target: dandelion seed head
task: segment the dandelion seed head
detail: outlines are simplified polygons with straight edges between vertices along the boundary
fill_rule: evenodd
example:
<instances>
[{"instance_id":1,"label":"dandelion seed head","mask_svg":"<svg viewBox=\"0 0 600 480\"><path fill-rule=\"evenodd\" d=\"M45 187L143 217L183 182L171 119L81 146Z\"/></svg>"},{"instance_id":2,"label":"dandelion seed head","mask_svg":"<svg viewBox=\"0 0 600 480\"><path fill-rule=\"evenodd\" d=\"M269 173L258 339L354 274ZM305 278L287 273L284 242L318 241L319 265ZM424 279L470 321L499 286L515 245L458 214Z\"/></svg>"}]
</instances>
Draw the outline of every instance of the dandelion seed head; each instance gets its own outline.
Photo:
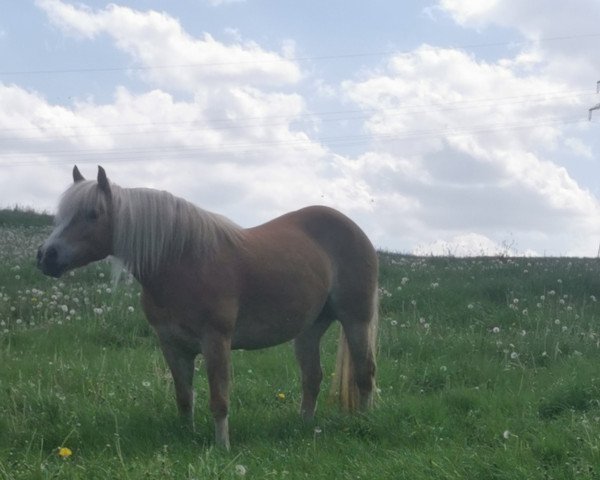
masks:
<instances>
[{"instance_id":1,"label":"dandelion seed head","mask_svg":"<svg viewBox=\"0 0 600 480\"><path fill-rule=\"evenodd\" d=\"M234 467L235 474L239 476L245 476L247 472L247 468L244 465L238 464Z\"/></svg>"}]
</instances>

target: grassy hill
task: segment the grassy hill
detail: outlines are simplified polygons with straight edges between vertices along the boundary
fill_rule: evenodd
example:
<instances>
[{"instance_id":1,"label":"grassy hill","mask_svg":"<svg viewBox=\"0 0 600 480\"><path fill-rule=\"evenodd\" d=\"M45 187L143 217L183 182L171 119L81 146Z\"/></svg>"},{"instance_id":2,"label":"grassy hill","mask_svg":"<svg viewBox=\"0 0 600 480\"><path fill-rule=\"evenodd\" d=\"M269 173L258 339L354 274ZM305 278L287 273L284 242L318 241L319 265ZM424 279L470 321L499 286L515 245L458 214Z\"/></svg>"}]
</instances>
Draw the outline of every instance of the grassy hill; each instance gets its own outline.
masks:
<instances>
[{"instance_id":1,"label":"grassy hill","mask_svg":"<svg viewBox=\"0 0 600 480\"><path fill-rule=\"evenodd\" d=\"M381 253L381 320L378 359L379 398L374 412L353 417L339 413L326 399L337 341L337 328L332 328L323 342L323 361L326 374L316 424L303 425L297 412L300 398L298 373L290 345L254 352L235 352L230 424L232 452L214 450L212 424L207 406L207 384L199 358L196 382L196 432L182 431L177 421L172 383L153 334L139 309L137 284L126 280L117 286L111 284L109 267L102 262L56 280L44 277L34 269L34 250L48 232L48 227L23 228L0 223L0 479L102 478L155 479L251 478L380 479L596 479L600 474L600 266L597 259L541 258L423 258ZM68 447L72 455L61 459L58 447Z\"/></svg>"},{"instance_id":2,"label":"grassy hill","mask_svg":"<svg viewBox=\"0 0 600 480\"><path fill-rule=\"evenodd\" d=\"M41 213L31 209L19 207L15 207L13 208L8 208L0 209L0 227L17 226L48 226L52 224L53 216L46 213Z\"/></svg>"}]
</instances>

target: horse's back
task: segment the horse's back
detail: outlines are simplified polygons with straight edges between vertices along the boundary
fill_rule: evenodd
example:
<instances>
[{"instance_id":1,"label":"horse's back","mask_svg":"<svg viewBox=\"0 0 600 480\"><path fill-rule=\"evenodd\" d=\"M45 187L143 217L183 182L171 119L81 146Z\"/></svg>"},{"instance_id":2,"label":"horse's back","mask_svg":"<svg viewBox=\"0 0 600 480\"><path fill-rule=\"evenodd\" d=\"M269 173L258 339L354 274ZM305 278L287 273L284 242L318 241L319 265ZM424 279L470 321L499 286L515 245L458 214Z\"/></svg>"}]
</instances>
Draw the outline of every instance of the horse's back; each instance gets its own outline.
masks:
<instances>
[{"instance_id":1,"label":"horse's back","mask_svg":"<svg viewBox=\"0 0 600 480\"><path fill-rule=\"evenodd\" d=\"M321 248L326 251L341 275L353 272L357 274L366 275L371 279L376 279L378 262L376 252L371 242L361 228L351 219L335 209L324 206L310 206L287 214L273 221L283 221L291 223L312 239Z\"/></svg>"},{"instance_id":2,"label":"horse's back","mask_svg":"<svg viewBox=\"0 0 600 480\"><path fill-rule=\"evenodd\" d=\"M320 252L328 264L331 271L331 282L330 289L341 288L359 293L366 292L370 295L376 289L378 274L378 261L376 251L364 231L351 219L335 209L324 206L310 206L286 214L256 228L265 232L272 234L272 242L276 242L287 236L302 239L301 243L308 244Z\"/></svg>"}]
</instances>

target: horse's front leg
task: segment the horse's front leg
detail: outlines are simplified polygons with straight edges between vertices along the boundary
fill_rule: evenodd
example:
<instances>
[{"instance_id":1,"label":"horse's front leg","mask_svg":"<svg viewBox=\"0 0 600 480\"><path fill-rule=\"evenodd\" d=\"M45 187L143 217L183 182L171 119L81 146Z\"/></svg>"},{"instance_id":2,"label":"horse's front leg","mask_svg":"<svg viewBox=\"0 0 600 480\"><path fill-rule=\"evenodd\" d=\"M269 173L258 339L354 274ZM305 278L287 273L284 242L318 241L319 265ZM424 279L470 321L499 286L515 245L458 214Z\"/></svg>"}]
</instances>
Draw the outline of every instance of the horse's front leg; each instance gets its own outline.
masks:
<instances>
[{"instance_id":1,"label":"horse's front leg","mask_svg":"<svg viewBox=\"0 0 600 480\"><path fill-rule=\"evenodd\" d=\"M195 354L192 353L180 343L171 338L165 337L161 337L160 342L163 354L170 369L174 382L177 406L182 419L187 426L192 430L194 429L193 411L194 405L193 379Z\"/></svg>"},{"instance_id":2,"label":"horse's front leg","mask_svg":"<svg viewBox=\"0 0 600 480\"><path fill-rule=\"evenodd\" d=\"M229 392L231 361L231 337L221 332L215 330L205 331L202 340L202 353L205 360L210 392L210 409L213 416L215 428L215 440L217 445L228 450L230 449L228 422Z\"/></svg>"}]
</instances>

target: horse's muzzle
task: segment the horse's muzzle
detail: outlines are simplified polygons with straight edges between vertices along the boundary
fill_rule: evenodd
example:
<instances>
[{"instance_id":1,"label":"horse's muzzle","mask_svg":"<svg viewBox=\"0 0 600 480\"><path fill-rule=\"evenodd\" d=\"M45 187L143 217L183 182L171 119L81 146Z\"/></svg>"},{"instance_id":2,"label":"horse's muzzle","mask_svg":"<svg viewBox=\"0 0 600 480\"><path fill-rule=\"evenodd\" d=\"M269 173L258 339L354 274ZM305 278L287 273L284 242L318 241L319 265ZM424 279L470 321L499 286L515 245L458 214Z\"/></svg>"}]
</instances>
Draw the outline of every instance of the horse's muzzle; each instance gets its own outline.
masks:
<instances>
[{"instance_id":1,"label":"horse's muzzle","mask_svg":"<svg viewBox=\"0 0 600 480\"><path fill-rule=\"evenodd\" d=\"M51 246L44 250L43 246L39 246L37 254L37 267L46 275L57 278L61 276L66 269L66 265L62 265L58 260L59 256L56 247Z\"/></svg>"}]
</instances>

